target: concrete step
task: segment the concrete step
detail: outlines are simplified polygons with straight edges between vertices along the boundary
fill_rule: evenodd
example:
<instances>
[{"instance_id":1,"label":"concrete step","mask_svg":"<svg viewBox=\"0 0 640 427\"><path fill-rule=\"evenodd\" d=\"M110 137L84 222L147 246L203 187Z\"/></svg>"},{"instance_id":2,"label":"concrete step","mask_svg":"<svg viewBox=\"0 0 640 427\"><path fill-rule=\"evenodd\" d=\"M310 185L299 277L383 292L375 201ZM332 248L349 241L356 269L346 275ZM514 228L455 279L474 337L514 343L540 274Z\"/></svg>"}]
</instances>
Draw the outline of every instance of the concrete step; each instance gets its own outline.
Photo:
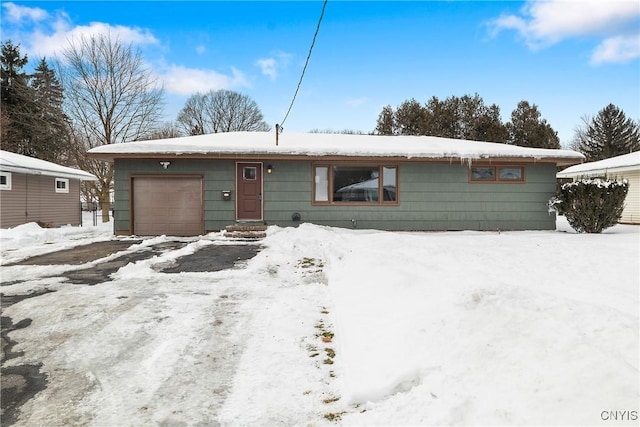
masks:
<instances>
[{"instance_id":1,"label":"concrete step","mask_svg":"<svg viewBox=\"0 0 640 427\"><path fill-rule=\"evenodd\" d=\"M266 237L267 226L263 224L245 224L237 223L239 224L232 225L225 227L225 237L233 239L248 240L259 240Z\"/></svg>"}]
</instances>

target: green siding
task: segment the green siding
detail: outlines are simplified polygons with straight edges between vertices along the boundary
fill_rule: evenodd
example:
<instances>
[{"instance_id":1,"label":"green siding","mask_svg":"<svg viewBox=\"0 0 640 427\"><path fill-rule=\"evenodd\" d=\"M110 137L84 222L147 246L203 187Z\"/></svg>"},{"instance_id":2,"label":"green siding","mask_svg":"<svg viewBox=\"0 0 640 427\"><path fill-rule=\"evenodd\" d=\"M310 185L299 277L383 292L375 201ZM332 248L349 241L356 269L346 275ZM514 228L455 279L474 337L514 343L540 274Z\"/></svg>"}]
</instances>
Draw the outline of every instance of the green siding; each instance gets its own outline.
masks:
<instances>
[{"instance_id":1,"label":"green siding","mask_svg":"<svg viewBox=\"0 0 640 427\"><path fill-rule=\"evenodd\" d=\"M274 174L265 175L265 221L269 224L276 224L284 226L295 225L291 220L291 213L299 212L303 221L338 227L353 227L352 218L358 228L371 228L391 230L504 230L555 229L555 215L548 212L547 202L556 189L555 164L539 164L526 166L526 183L468 183L468 165L458 164L410 162L399 164L398 205L351 206L347 205L324 206L311 204L311 186L312 162L273 162Z\"/></svg>"},{"instance_id":2,"label":"green siding","mask_svg":"<svg viewBox=\"0 0 640 427\"><path fill-rule=\"evenodd\" d=\"M336 205L312 205L312 161L269 161L273 166L273 174L264 173L264 222L271 225L294 226L298 224L290 218L295 211L301 215L302 221L324 225L351 228L355 219L356 228L370 228L390 230L526 230L555 228L555 215L548 212L546 203L556 190L555 164L530 164L526 166L526 183L468 183L468 166L464 164L407 162L399 164L398 187L399 204L362 206ZM131 174L202 174L204 178L204 209L205 231L219 230L235 222L235 161L223 160L201 160L175 159L166 171L155 160L116 160L115 191L115 230L129 230L129 190ZM232 190L232 201L222 201L222 190Z\"/></svg>"}]
</instances>

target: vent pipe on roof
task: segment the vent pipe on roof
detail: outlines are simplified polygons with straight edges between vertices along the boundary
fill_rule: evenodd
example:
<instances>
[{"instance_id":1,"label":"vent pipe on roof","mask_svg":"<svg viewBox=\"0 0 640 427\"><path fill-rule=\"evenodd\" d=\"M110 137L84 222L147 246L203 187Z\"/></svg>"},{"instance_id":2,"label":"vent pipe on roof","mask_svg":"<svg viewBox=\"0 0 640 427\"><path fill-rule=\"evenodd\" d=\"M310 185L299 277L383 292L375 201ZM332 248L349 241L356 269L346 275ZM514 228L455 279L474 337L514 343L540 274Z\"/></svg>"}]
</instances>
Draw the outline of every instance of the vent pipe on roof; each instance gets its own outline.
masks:
<instances>
[{"instance_id":1,"label":"vent pipe on roof","mask_svg":"<svg viewBox=\"0 0 640 427\"><path fill-rule=\"evenodd\" d=\"M278 124L275 125L276 133L275 131L276 141L276 146L278 146L278 138L280 133L282 132L283 128Z\"/></svg>"}]
</instances>

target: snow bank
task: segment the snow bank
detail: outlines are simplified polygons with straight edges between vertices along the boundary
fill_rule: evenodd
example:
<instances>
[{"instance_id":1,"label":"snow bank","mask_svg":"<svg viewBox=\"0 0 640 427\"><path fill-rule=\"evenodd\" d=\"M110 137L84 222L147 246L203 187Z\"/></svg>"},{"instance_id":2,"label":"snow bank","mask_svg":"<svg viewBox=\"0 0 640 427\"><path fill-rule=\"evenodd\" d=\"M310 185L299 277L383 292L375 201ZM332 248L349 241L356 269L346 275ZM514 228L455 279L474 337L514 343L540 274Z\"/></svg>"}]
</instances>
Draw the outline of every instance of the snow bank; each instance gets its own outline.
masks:
<instances>
[{"instance_id":1,"label":"snow bank","mask_svg":"<svg viewBox=\"0 0 640 427\"><path fill-rule=\"evenodd\" d=\"M269 227L262 251L242 268L211 273L164 274L153 268L204 245L225 244L220 235L207 235L175 251L124 267L108 282L93 286L72 285L46 271L3 266L3 279L24 274L23 282L3 286L3 295L23 294L45 288L56 291L11 305L2 313L16 322L29 316L33 323L9 334L22 356L10 359L7 364L41 363L49 386L23 406L19 425L326 425L601 425L613 411L638 411L640 228L619 224L598 235L577 235L560 216L557 231L404 233L340 229L303 224L296 228ZM22 253L78 244L76 230L63 230L45 244L37 236L46 232L27 227L14 231L9 242L26 241ZM109 237L96 227L82 242ZM618 420L615 425L637 425L637 419ZM163 242L162 236L141 243Z\"/></svg>"}]
</instances>

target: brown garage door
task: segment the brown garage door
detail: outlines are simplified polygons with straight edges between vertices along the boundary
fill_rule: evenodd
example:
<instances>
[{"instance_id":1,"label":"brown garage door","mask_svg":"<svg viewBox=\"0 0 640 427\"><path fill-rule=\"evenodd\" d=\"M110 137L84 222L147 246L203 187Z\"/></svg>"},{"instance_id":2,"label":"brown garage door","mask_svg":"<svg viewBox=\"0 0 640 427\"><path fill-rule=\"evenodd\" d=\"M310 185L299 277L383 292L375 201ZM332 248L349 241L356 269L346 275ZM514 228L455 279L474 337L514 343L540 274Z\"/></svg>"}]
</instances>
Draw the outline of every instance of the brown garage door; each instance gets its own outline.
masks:
<instances>
[{"instance_id":1,"label":"brown garage door","mask_svg":"<svg viewBox=\"0 0 640 427\"><path fill-rule=\"evenodd\" d=\"M133 177L133 233L139 235L162 235L187 236L199 235L203 233L203 203L202 178L190 176L173 176L169 177Z\"/></svg>"}]
</instances>

